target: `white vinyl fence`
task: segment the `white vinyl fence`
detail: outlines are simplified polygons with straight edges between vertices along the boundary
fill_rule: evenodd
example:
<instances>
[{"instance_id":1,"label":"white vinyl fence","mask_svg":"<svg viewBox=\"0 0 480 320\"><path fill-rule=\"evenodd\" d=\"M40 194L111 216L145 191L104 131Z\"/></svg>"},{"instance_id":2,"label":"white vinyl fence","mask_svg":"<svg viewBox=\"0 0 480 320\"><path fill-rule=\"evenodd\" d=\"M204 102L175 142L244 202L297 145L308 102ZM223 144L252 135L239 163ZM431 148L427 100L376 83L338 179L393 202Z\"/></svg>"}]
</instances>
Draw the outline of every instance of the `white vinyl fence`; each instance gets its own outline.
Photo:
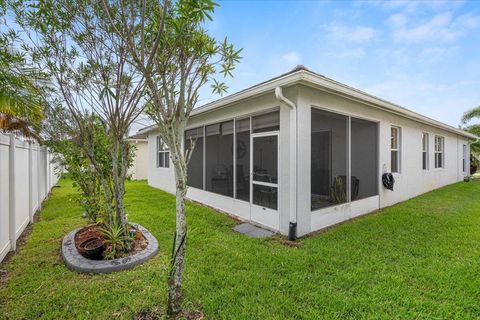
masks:
<instances>
[{"instance_id":1,"label":"white vinyl fence","mask_svg":"<svg viewBox=\"0 0 480 320\"><path fill-rule=\"evenodd\" d=\"M54 170L54 166L51 162L52 154L48 151L46 147L41 146L37 143L31 143L17 139L14 135L4 134L0 134L0 263L9 251L15 250L17 240L29 223L33 221L33 216L41 207L43 200L47 198L49 192L59 179L59 174Z\"/></svg>"}]
</instances>

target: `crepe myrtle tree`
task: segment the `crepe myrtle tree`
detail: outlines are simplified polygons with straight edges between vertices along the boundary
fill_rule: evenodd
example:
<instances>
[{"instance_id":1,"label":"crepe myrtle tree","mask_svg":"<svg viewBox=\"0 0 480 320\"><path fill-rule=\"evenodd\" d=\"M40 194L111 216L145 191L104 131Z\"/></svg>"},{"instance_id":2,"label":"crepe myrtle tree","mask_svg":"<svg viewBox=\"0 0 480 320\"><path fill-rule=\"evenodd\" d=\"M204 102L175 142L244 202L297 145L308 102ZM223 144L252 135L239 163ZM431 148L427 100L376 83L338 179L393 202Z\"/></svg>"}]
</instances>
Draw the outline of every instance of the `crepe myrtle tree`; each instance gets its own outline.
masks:
<instances>
[{"instance_id":1,"label":"crepe myrtle tree","mask_svg":"<svg viewBox=\"0 0 480 320\"><path fill-rule=\"evenodd\" d=\"M144 78L150 100L147 109L148 115L156 122L161 137L169 149L175 173L176 189L176 226L169 279L168 315L177 316L181 311L183 273L185 264L187 228L185 205L185 198L187 190L187 166L196 141L191 141L185 151L181 146L187 122L198 101L200 89L210 82L214 93L223 94L228 88L220 78L231 76L237 62L239 62L241 49L237 50L227 40L219 41L208 34L204 27L207 20L211 20L217 4L211 0L179 0L172 2L168 0L115 1L101 0L110 24L117 37L117 43L128 50L130 62Z\"/></svg>"},{"instance_id":2,"label":"crepe myrtle tree","mask_svg":"<svg viewBox=\"0 0 480 320\"><path fill-rule=\"evenodd\" d=\"M89 145L83 143L85 152L100 178L106 203L113 199L112 205L106 208L109 222L119 224L127 233L127 219L124 205L125 183L129 161L130 146L125 139L133 122L145 109L144 93L145 89L143 76L128 63L130 52L125 43L101 22L106 18L95 4L88 1L62 0L15 1L12 7L16 15L16 22L22 27L30 41L29 46L34 60L50 74L57 90L57 97L72 115L82 139L88 141L93 133L83 120L85 114L92 113L100 117L106 128L111 161L111 170L106 172L101 165L102 161ZM111 191L108 182L111 177L114 186ZM112 50L112 43L115 43L115 50Z\"/></svg>"}]
</instances>

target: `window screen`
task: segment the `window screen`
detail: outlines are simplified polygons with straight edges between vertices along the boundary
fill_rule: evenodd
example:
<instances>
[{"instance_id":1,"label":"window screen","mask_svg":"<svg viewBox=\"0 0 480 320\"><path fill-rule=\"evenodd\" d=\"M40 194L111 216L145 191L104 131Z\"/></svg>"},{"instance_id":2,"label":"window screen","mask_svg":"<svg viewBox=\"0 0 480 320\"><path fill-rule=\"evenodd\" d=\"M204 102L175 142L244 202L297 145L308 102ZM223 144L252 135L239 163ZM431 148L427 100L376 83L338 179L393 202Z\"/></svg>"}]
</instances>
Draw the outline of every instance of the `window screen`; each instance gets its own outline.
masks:
<instances>
[{"instance_id":1,"label":"window screen","mask_svg":"<svg viewBox=\"0 0 480 320\"><path fill-rule=\"evenodd\" d=\"M347 124L348 117L316 109L312 109L311 120L311 210L327 207L346 202L347 198Z\"/></svg>"},{"instance_id":2,"label":"window screen","mask_svg":"<svg viewBox=\"0 0 480 320\"><path fill-rule=\"evenodd\" d=\"M252 117L252 128L254 133L257 133L273 131L278 131L280 128L280 116L279 111L269 113L260 115Z\"/></svg>"},{"instance_id":3,"label":"window screen","mask_svg":"<svg viewBox=\"0 0 480 320\"><path fill-rule=\"evenodd\" d=\"M195 187L193 188L203 189L203 151L204 147L203 142L204 142L203 133L203 127L199 128L193 129L185 131L185 146L186 150L190 150L194 146L188 165L187 171L188 177L187 182L188 186Z\"/></svg>"},{"instance_id":4,"label":"window screen","mask_svg":"<svg viewBox=\"0 0 480 320\"><path fill-rule=\"evenodd\" d=\"M249 173L250 171L250 118L246 119L238 120L234 123L236 123L236 198L245 201L249 201L250 197L250 177Z\"/></svg>"},{"instance_id":5,"label":"window screen","mask_svg":"<svg viewBox=\"0 0 480 320\"><path fill-rule=\"evenodd\" d=\"M233 121L228 121L226 122L210 125L205 127L206 142L205 149L205 190L228 196L233 197Z\"/></svg>"},{"instance_id":6,"label":"window screen","mask_svg":"<svg viewBox=\"0 0 480 320\"><path fill-rule=\"evenodd\" d=\"M351 118L351 199L352 201L374 196L378 194L378 168L377 123L359 119Z\"/></svg>"}]
</instances>

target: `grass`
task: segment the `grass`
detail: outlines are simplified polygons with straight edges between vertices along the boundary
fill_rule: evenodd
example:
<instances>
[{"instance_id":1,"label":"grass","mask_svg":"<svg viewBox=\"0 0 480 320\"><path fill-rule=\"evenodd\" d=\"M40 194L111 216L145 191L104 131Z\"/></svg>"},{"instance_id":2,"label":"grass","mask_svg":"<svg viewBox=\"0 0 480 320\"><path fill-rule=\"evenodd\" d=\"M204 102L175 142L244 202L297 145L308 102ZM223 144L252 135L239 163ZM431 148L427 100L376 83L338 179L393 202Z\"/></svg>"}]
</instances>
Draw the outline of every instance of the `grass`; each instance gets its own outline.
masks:
<instances>
[{"instance_id":1,"label":"grass","mask_svg":"<svg viewBox=\"0 0 480 320\"><path fill-rule=\"evenodd\" d=\"M303 239L301 248L293 248L283 245L279 238L261 240L249 238L231 231L235 221L211 209L190 203L188 207L189 231L186 274L184 290L186 306L203 309L207 319L391 319L395 318L436 319L471 319L480 317L480 203L479 198L480 180L448 186L357 220L334 227L323 233ZM45 206L25 246L3 267L8 273L8 279L0 288L0 319L130 319L135 312L164 305L166 300L166 282L174 225L174 197L148 186L143 182L128 182L126 200L129 219L148 228L159 240L160 252L152 261L128 271L106 275L91 275L77 274L66 269L59 255L59 248L63 236L72 229L82 225L81 208L70 201L73 190L68 180L62 180Z\"/></svg>"}]
</instances>

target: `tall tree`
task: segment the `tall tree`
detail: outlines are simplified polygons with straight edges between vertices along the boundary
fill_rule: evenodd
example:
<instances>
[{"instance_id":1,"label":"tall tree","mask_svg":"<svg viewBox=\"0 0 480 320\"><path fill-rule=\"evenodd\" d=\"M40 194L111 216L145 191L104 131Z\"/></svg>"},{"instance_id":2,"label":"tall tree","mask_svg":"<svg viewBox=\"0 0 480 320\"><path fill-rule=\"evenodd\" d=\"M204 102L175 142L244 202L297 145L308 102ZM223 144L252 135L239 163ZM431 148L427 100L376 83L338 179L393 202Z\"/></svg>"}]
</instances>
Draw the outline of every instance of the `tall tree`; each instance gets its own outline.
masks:
<instances>
[{"instance_id":1,"label":"tall tree","mask_svg":"<svg viewBox=\"0 0 480 320\"><path fill-rule=\"evenodd\" d=\"M58 95L56 96L72 114L83 140L89 141L89 135L93 134L83 119L84 115L91 113L98 115L106 126L112 163L111 171L105 172L100 164L101 160L91 148L85 147L85 151L101 179L106 203L114 203L107 207L109 223L120 224L127 233L126 225L127 221L124 205L125 183L129 161L129 145L125 140L131 125L144 110L145 106L144 95L144 78L127 62L130 58L126 42L118 39L102 22L105 18L95 2L68 0L40 0L38 1L17 1L14 6L17 23L23 28L30 40L30 49L36 62L50 73ZM109 175L113 182L113 193L108 186ZM114 42L115 50L111 50Z\"/></svg>"},{"instance_id":2,"label":"tall tree","mask_svg":"<svg viewBox=\"0 0 480 320\"><path fill-rule=\"evenodd\" d=\"M117 2L102 0L105 14L109 19L110 26L117 36L117 44L124 44L129 53L130 62L144 78L150 99L147 111L150 117L156 122L161 137L168 147L175 172L176 190L176 226L169 279L168 314L173 317L181 313L182 287L186 253L187 227L185 205L185 198L187 190L187 165L194 147L194 140L184 152L182 143L186 126L191 113L197 104L199 95L199 90L210 82L214 93L224 93L228 87L217 78L231 76L235 66L239 60L241 50L236 50L227 40L219 41L208 34L204 27L206 20L211 20L217 4L211 0L178 0L174 2L149 0L131 1L121 0Z\"/></svg>"}]
</instances>

